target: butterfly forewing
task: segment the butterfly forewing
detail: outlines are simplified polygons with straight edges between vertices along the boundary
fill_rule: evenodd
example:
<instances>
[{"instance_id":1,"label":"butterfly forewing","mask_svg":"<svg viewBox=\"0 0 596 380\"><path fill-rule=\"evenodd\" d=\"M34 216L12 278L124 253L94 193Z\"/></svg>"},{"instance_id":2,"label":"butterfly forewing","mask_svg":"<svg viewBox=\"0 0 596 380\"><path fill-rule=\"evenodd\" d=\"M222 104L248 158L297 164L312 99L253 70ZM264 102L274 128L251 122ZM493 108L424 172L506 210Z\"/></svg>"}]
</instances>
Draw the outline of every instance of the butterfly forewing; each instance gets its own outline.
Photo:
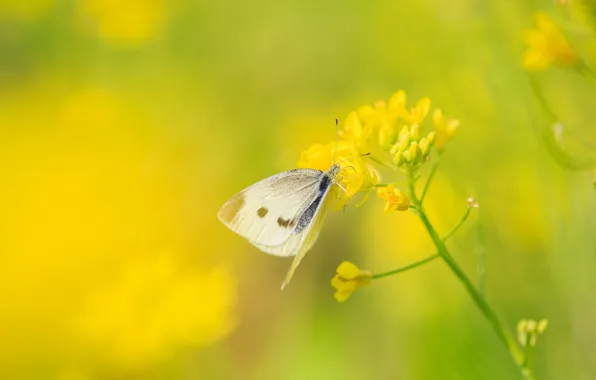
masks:
<instances>
[{"instance_id":1,"label":"butterfly forewing","mask_svg":"<svg viewBox=\"0 0 596 380\"><path fill-rule=\"evenodd\" d=\"M245 189L234 196L223 205L218 214L219 219L233 231L244 237L260 249L268 253L285 256L284 251L277 249L294 236L293 232L300 221L300 216L304 213L320 194L319 183L323 172L313 169L294 169L267 178Z\"/></svg>"},{"instance_id":2,"label":"butterfly forewing","mask_svg":"<svg viewBox=\"0 0 596 380\"><path fill-rule=\"evenodd\" d=\"M329 186L322 195L322 200L317 206L312 215L312 218L302 232L298 235L295 235L301 237L299 244L296 244L291 247L287 247L295 250L291 256L295 256L290 268L281 286L282 291L288 283L289 283L293 276L296 269L308 251L310 250L317 240L323 223L326 217L331 205L337 194L337 187ZM292 239L291 237L288 242Z\"/></svg>"}]
</instances>

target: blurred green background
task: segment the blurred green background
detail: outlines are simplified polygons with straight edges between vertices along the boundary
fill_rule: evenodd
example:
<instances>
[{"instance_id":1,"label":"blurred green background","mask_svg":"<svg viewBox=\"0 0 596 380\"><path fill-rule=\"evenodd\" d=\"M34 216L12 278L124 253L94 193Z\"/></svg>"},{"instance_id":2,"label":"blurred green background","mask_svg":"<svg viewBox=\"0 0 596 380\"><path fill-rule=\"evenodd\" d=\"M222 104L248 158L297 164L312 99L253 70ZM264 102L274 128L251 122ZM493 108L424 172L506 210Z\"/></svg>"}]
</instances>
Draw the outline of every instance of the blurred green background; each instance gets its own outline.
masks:
<instances>
[{"instance_id":1,"label":"blurred green background","mask_svg":"<svg viewBox=\"0 0 596 380\"><path fill-rule=\"evenodd\" d=\"M440 231L447 231L465 210L465 198L475 195L481 207L451 242L452 252L474 279L479 249L486 253L486 296L511 329L522 318L549 318L549 329L538 341L535 366L538 379L596 379L596 235L596 196L591 172L564 169L544 145L541 136L549 131L548 121L535 99L521 64L523 30L532 26L533 12L555 10L553 1L511 2L470 0L401 2L236 1L0 0L0 375L6 379L343 379L520 379L521 375L491 329L447 267L438 261L360 290L344 305L334 301L329 281L342 259L379 273L434 253L432 243L413 214L384 214L380 199L331 215L318 242L283 293L278 288L291 261L265 255L218 223L216 211L229 196L263 177L294 167L301 151L314 143L334 139L334 119L404 88L412 100L427 95L448 114L462 120L457 136L448 148L428 198L430 215ZM591 160L596 142L593 112L596 89L576 74L553 68L539 77L559 111L568 117L564 136L582 143L573 153Z\"/></svg>"}]
</instances>

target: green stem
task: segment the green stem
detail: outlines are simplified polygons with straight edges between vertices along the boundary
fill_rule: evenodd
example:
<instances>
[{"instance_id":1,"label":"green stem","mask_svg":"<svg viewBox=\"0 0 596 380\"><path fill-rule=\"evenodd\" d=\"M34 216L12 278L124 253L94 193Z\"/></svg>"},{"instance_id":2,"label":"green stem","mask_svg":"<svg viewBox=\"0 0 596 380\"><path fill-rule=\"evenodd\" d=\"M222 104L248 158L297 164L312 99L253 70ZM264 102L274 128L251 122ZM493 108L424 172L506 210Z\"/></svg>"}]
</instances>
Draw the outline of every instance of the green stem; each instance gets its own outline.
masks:
<instances>
[{"instance_id":1,"label":"green stem","mask_svg":"<svg viewBox=\"0 0 596 380\"><path fill-rule=\"evenodd\" d=\"M439 161L436 161L430 170L427 181L426 181L422 194L420 198L420 202L423 202L425 198L431 182L436 172L438 167Z\"/></svg>"},{"instance_id":2,"label":"green stem","mask_svg":"<svg viewBox=\"0 0 596 380\"><path fill-rule=\"evenodd\" d=\"M415 268L431 261L439 257L441 255L437 254L435 254L426 258L410 264L387 272L376 274L371 277L374 279L378 279L396 274Z\"/></svg>"},{"instance_id":3,"label":"green stem","mask_svg":"<svg viewBox=\"0 0 596 380\"><path fill-rule=\"evenodd\" d=\"M486 255L484 245L484 231L482 225L479 224L477 227L477 244L476 248L477 260L477 288L481 295L484 295L485 284L486 280Z\"/></svg>"},{"instance_id":4,"label":"green stem","mask_svg":"<svg viewBox=\"0 0 596 380\"><path fill-rule=\"evenodd\" d=\"M530 344L529 340L530 338L531 337L527 336L525 351L525 356L523 364L522 362L522 366L526 371L530 371L532 367L533 363L533 353L534 347Z\"/></svg>"},{"instance_id":5,"label":"green stem","mask_svg":"<svg viewBox=\"0 0 596 380\"><path fill-rule=\"evenodd\" d=\"M581 75L590 80L596 84L596 74L583 60L579 60L576 65L575 67L576 69Z\"/></svg>"},{"instance_id":6,"label":"green stem","mask_svg":"<svg viewBox=\"0 0 596 380\"><path fill-rule=\"evenodd\" d=\"M368 155L367 157L374 162L378 164L389 168L395 170L397 169L396 166L388 164L378 159L371 155Z\"/></svg>"},{"instance_id":7,"label":"green stem","mask_svg":"<svg viewBox=\"0 0 596 380\"><path fill-rule=\"evenodd\" d=\"M395 181L397 182L385 183L379 183L374 185L374 187L379 188L387 187L391 185L399 184L400 183L405 184L405 182L403 181Z\"/></svg>"},{"instance_id":8,"label":"green stem","mask_svg":"<svg viewBox=\"0 0 596 380\"><path fill-rule=\"evenodd\" d=\"M450 238L464 223L467 219L471 212L472 207L468 207L464 215L456 225L444 236L442 240L444 242Z\"/></svg>"},{"instance_id":9,"label":"green stem","mask_svg":"<svg viewBox=\"0 0 596 380\"><path fill-rule=\"evenodd\" d=\"M491 324L499 339L507 349L514 361L520 368L522 373L526 379L533 379L532 373L529 369L521 367L524 361L524 354L517 344L514 338L505 327L499 319L488 303L475 287L472 282L451 255L448 250L444 241L440 237L431 223L427 216L420 199L416 196L415 189L415 185L412 172L410 174L409 187L413 204L417 208L418 214L438 251L438 253L462 284L484 316Z\"/></svg>"},{"instance_id":10,"label":"green stem","mask_svg":"<svg viewBox=\"0 0 596 380\"><path fill-rule=\"evenodd\" d=\"M377 279L389 276L403 272L415 268L431 261L441 256L440 254L436 253L423 259L407 265L387 272L376 274L372 276L373 279ZM445 243L459 228L466 220L470 213L471 208L469 207L466 212L462 218L458 223L443 239ZM416 208L412 206L409 208L416 211Z\"/></svg>"}]
</instances>

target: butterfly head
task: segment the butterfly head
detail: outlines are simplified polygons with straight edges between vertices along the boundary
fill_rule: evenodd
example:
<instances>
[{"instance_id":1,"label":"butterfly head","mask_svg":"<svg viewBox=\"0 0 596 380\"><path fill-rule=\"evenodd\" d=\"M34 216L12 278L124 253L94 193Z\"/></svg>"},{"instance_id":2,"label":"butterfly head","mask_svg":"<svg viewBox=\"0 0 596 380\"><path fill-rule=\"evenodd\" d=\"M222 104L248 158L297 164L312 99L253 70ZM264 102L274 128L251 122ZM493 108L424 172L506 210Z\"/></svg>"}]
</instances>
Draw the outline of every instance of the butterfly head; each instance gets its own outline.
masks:
<instances>
[{"instance_id":1,"label":"butterfly head","mask_svg":"<svg viewBox=\"0 0 596 380\"><path fill-rule=\"evenodd\" d=\"M340 164L336 163L332 165L327 172L327 175L332 178L336 178L339 173L341 169Z\"/></svg>"}]
</instances>

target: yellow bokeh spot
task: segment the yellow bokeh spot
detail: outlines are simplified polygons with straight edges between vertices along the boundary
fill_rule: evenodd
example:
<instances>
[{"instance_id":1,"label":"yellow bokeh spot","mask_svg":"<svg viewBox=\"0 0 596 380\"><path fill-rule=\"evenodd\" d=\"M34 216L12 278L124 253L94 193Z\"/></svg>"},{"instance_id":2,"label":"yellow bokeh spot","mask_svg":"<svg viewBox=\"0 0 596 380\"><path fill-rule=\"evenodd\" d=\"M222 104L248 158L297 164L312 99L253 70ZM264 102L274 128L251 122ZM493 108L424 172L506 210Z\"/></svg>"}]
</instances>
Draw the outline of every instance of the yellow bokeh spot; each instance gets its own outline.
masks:
<instances>
[{"instance_id":1,"label":"yellow bokeh spot","mask_svg":"<svg viewBox=\"0 0 596 380\"><path fill-rule=\"evenodd\" d=\"M139 0L124 1L114 0L77 0L79 12L82 19L82 24L88 27L102 39L115 46L132 47L140 45L156 37L163 30L166 19L166 2L162 0L143 1Z\"/></svg>"},{"instance_id":2,"label":"yellow bokeh spot","mask_svg":"<svg viewBox=\"0 0 596 380\"><path fill-rule=\"evenodd\" d=\"M230 312L234 302L233 280L224 268L215 268L203 273L191 269L177 261L172 254L163 254L156 257L136 261L128 265L116 279L100 287L88 297L86 305L75 321L76 326L80 329L82 339L86 340L90 346L95 347L101 357L106 358L124 368L133 368L153 362L160 362L183 348L202 346L226 335L234 325L230 317Z\"/></svg>"}]
</instances>

